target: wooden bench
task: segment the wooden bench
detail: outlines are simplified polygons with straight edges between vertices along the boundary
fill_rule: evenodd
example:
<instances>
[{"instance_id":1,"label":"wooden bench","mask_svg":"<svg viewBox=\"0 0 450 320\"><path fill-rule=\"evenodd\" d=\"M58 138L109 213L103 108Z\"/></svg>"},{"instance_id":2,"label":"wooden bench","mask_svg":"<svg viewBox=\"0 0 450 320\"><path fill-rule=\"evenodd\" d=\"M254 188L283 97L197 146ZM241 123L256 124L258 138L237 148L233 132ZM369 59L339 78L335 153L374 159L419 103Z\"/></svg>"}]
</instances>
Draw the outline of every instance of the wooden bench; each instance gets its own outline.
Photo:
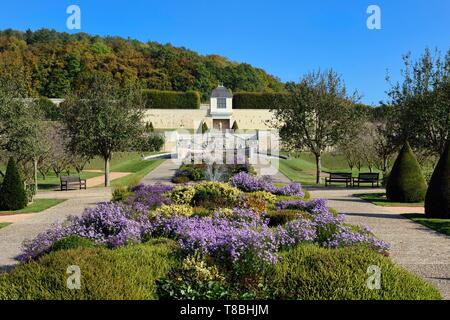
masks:
<instances>
[{"instance_id":1,"label":"wooden bench","mask_svg":"<svg viewBox=\"0 0 450 320\"><path fill-rule=\"evenodd\" d=\"M76 176L62 176L61 175L60 180L61 191L65 190L68 191L69 186L72 185L77 185L81 191L82 188L83 189L87 189L87 187L86 180Z\"/></svg>"},{"instance_id":2,"label":"wooden bench","mask_svg":"<svg viewBox=\"0 0 450 320\"><path fill-rule=\"evenodd\" d=\"M325 178L325 186L327 186L334 182L335 183L345 183L346 185L346 187L351 186L352 182L352 174L350 173L331 173L328 175L330 176Z\"/></svg>"},{"instance_id":3,"label":"wooden bench","mask_svg":"<svg viewBox=\"0 0 450 320\"><path fill-rule=\"evenodd\" d=\"M376 186L379 187L379 173L359 173L358 177L353 178L353 186L358 185L359 188L360 186L360 184L363 183L371 183L373 188L374 187L376 182Z\"/></svg>"}]
</instances>

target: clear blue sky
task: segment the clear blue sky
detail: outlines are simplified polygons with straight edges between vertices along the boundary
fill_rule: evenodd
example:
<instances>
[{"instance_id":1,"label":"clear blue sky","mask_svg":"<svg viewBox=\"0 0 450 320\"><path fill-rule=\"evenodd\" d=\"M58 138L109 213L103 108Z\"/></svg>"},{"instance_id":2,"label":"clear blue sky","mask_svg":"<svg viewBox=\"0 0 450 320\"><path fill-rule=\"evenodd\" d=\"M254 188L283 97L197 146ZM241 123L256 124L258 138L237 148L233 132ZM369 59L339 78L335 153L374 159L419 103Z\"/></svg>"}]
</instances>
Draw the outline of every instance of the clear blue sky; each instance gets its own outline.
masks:
<instances>
[{"instance_id":1,"label":"clear blue sky","mask_svg":"<svg viewBox=\"0 0 450 320\"><path fill-rule=\"evenodd\" d=\"M204 54L216 53L240 62L247 62L262 68L285 81L299 79L304 73L317 68L332 68L343 75L349 89L357 89L364 95L363 102L375 104L386 98L387 85L385 79L386 69L397 77L402 66L401 55L409 51L418 56L427 46L447 51L450 47L450 0L286 0L226 0L218 1L196 0L121 0L14 0L3 0L0 5L0 29L12 28L22 30L43 28L53 28L59 31L66 31L66 8L72 4L80 5L82 16L82 32L103 35L117 35L146 41L151 40L186 47ZM366 8L373 3L381 7L382 13L382 30L368 30L366 26Z\"/></svg>"}]
</instances>

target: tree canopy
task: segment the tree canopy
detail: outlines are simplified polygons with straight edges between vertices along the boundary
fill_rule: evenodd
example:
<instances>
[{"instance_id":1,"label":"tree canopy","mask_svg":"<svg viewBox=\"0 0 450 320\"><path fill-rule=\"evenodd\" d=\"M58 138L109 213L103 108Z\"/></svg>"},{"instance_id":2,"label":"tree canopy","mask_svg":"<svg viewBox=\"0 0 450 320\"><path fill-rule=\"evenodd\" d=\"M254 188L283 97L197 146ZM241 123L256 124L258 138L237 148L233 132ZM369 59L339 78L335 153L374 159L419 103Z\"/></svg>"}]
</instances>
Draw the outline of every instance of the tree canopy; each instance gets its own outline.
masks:
<instances>
[{"instance_id":1,"label":"tree canopy","mask_svg":"<svg viewBox=\"0 0 450 320\"><path fill-rule=\"evenodd\" d=\"M262 70L245 63L237 63L218 55L203 56L185 48L177 48L169 44L161 44L154 42L145 42L117 37L108 37L92 36L85 33L69 34L46 29L42 29L34 32L30 30L23 32L12 30L0 31L0 73L7 74L19 69L24 70L24 77L28 94L34 96L38 95L50 98L62 98L68 93L82 89L84 79L98 73L107 73L118 83L138 82L144 87L150 89L181 91L195 90L201 92L203 99L207 98L214 87L220 82L234 91L248 91L263 92L282 91L284 87L280 80Z\"/></svg>"}]
</instances>

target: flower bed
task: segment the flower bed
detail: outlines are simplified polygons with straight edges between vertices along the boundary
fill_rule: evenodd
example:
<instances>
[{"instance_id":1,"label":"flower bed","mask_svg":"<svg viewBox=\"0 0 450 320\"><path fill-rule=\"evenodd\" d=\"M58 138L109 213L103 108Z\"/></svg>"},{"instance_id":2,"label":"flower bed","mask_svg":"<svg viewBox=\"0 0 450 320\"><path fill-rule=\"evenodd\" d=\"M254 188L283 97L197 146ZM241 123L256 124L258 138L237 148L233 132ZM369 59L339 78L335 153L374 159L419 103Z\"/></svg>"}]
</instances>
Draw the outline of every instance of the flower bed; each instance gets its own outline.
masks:
<instances>
[{"instance_id":1,"label":"flower bed","mask_svg":"<svg viewBox=\"0 0 450 320\"><path fill-rule=\"evenodd\" d=\"M286 193L297 196L302 193L300 186L282 189L291 191L285 193L273 188L264 179L265 190L250 188L251 193L245 193L226 183L206 182L193 186L182 186L174 188L160 185L145 186L141 185L134 188L131 195L123 202L100 203L95 208L87 209L81 217L71 218L63 224L54 226L31 241L24 243L24 250L21 259L25 261L35 260L53 250L55 242L73 236L89 239L95 244L111 249L127 246L135 246L153 239L167 238L177 242L180 253L180 264L163 277L157 281L158 296L171 299L266 298L274 297L276 288L271 288L271 278L266 276L267 271L278 267L286 253L300 246L312 245L333 250L352 247L365 249L382 256L387 254L389 246L372 235L369 230L346 225L344 216L329 211L325 201L320 199L310 201L286 200ZM273 216L264 210L270 205L280 214L287 212L291 214L289 219L281 220L275 225L271 221ZM199 215L198 199L208 199L208 204L217 203L216 207ZM279 201L269 190L282 195ZM244 188L242 184L235 183L236 187Z\"/></svg>"},{"instance_id":2,"label":"flower bed","mask_svg":"<svg viewBox=\"0 0 450 320\"><path fill-rule=\"evenodd\" d=\"M277 186L272 183L271 182L269 177L256 177L244 172L240 172L234 176L230 180L230 184L236 187L245 192L265 191L276 195L295 196L304 196L300 183L293 183L283 186Z\"/></svg>"}]
</instances>

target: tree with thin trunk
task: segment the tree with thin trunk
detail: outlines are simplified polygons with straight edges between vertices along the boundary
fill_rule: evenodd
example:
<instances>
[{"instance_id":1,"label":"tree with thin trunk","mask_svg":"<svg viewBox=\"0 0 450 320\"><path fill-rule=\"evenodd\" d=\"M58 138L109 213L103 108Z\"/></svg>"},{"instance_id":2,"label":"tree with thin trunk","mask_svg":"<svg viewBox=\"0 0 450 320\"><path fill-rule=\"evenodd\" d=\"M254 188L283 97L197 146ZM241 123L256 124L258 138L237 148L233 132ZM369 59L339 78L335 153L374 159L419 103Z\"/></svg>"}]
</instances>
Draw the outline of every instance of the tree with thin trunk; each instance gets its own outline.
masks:
<instances>
[{"instance_id":1,"label":"tree with thin trunk","mask_svg":"<svg viewBox=\"0 0 450 320\"><path fill-rule=\"evenodd\" d=\"M288 94L288 98L274 101L274 119L273 123L278 129L284 145L290 150L299 151L309 150L315 157L316 163L316 183L320 183L322 153L328 148L335 147L350 126L353 118L352 106L357 100L356 94L349 96L341 77L333 71L329 70L325 72L312 72L307 75L298 83L288 83L286 87Z\"/></svg>"},{"instance_id":2,"label":"tree with thin trunk","mask_svg":"<svg viewBox=\"0 0 450 320\"><path fill-rule=\"evenodd\" d=\"M71 152L88 157L100 156L104 160L105 186L110 186L110 162L114 152L126 151L133 147L136 140L141 138L145 128L142 120L144 115L143 110L144 103L142 97L140 88L133 84L126 84L118 85L110 76L102 75L96 75L88 80L84 90L70 95L61 106L61 120L65 127L65 131L69 139L69 147Z\"/></svg>"}]
</instances>

